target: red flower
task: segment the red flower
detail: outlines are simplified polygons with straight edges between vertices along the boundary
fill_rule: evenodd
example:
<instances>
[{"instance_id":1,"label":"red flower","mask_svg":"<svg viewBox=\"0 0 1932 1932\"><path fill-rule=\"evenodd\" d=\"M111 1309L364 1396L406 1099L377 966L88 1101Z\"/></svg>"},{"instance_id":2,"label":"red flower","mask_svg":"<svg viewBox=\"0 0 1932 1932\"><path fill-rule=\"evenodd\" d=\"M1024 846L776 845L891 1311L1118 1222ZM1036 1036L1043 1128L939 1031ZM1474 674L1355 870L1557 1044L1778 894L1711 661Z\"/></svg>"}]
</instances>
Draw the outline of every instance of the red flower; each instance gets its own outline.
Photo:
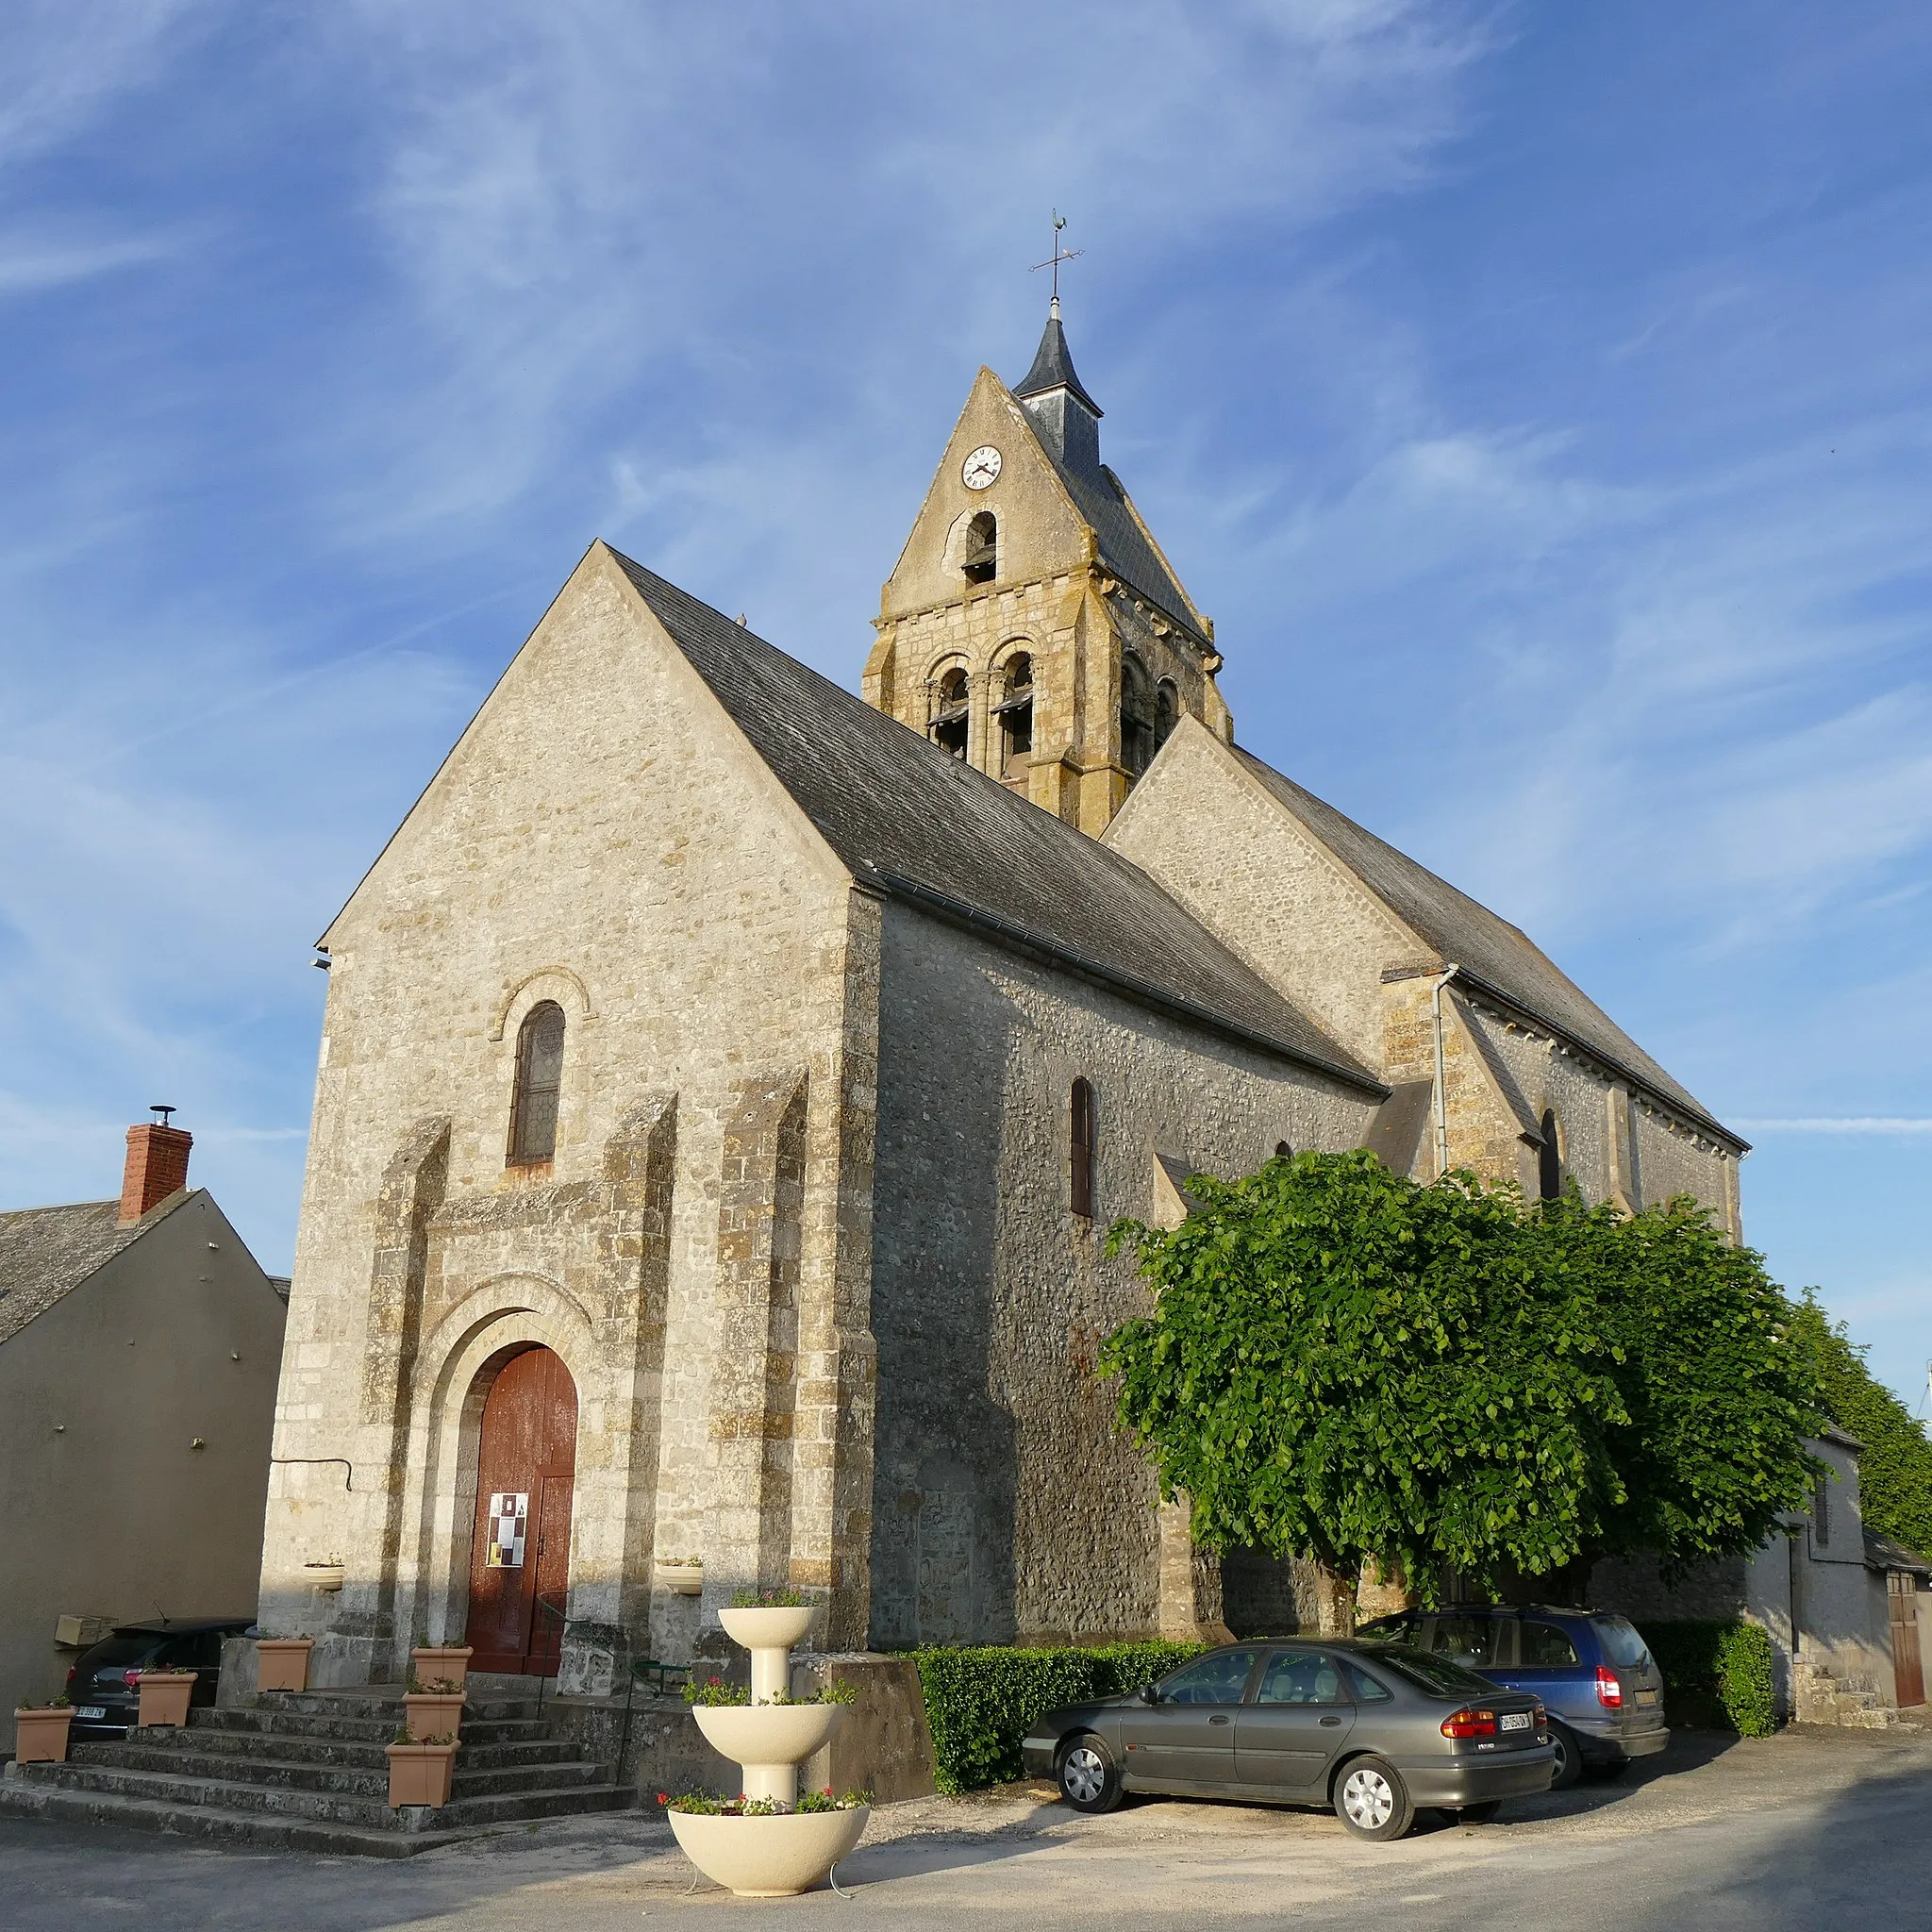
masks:
<instances>
[{"instance_id":1,"label":"red flower","mask_svg":"<svg viewBox=\"0 0 1932 1932\"><path fill-rule=\"evenodd\" d=\"M660 1806L668 1804L669 1800L668 1794L659 1790L656 1795L657 1799Z\"/></svg>"}]
</instances>

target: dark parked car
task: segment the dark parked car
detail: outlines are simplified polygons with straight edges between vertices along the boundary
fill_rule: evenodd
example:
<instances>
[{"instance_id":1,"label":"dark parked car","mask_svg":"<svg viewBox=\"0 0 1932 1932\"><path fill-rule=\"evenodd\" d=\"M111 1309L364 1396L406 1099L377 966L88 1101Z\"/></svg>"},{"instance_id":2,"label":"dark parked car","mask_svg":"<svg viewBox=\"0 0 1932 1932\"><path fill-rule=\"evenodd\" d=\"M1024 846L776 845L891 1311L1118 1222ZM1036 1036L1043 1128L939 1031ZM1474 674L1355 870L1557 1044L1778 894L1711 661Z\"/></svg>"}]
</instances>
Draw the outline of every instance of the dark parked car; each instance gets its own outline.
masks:
<instances>
[{"instance_id":1,"label":"dark parked car","mask_svg":"<svg viewBox=\"0 0 1932 1932\"><path fill-rule=\"evenodd\" d=\"M1419 1807L1445 1807L1474 1823L1491 1818L1504 1799L1548 1790L1556 1760L1536 1697L1500 1690L1457 1664L1401 1644L1321 1640L1253 1641L1219 1648L1186 1663L1135 1695L1060 1709L1035 1722L1022 1746L1028 1772L1055 1777L1066 1801L1079 1811L1107 1812L1127 1792L1241 1798L1266 1804L1330 1806L1357 1835L1384 1841L1406 1834Z\"/></svg>"},{"instance_id":2,"label":"dark parked car","mask_svg":"<svg viewBox=\"0 0 1932 1932\"><path fill-rule=\"evenodd\" d=\"M1455 1605L1433 1610L1412 1610L1365 1625L1362 1634L1400 1641L1479 1673L1492 1683L1537 1696L1547 1708L1558 1764L1553 1789L1567 1789L1582 1775L1616 1776L1635 1758L1664 1751L1670 1739L1663 1711L1663 1678L1641 1634L1624 1617L1572 1607Z\"/></svg>"},{"instance_id":3,"label":"dark parked car","mask_svg":"<svg viewBox=\"0 0 1932 1932\"><path fill-rule=\"evenodd\" d=\"M199 1673L191 1695L193 1706L212 1705L216 1698L223 1639L253 1629L252 1617L134 1624L120 1626L83 1654L68 1674L66 1693L74 1708L74 1736L122 1737L134 1725L139 1699L138 1686L127 1681L128 1672L165 1666L187 1667Z\"/></svg>"}]
</instances>

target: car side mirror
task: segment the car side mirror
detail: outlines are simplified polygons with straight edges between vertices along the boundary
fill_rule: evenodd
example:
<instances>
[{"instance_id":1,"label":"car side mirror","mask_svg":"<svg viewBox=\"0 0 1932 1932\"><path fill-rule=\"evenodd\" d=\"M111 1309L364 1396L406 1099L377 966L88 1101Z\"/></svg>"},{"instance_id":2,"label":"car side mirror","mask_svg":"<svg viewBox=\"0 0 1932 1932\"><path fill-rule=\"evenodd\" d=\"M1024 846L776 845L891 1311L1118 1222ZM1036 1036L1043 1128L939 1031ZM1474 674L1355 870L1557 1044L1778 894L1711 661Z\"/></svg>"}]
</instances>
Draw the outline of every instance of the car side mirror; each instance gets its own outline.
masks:
<instances>
[{"instance_id":1,"label":"car side mirror","mask_svg":"<svg viewBox=\"0 0 1932 1932\"><path fill-rule=\"evenodd\" d=\"M1142 1686L1138 1694L1141 1702L1147 1705L1158 1705L1161 1700L1160 1692L1156 1685L1149 1683Z\"/></svg>"}]
</instances>

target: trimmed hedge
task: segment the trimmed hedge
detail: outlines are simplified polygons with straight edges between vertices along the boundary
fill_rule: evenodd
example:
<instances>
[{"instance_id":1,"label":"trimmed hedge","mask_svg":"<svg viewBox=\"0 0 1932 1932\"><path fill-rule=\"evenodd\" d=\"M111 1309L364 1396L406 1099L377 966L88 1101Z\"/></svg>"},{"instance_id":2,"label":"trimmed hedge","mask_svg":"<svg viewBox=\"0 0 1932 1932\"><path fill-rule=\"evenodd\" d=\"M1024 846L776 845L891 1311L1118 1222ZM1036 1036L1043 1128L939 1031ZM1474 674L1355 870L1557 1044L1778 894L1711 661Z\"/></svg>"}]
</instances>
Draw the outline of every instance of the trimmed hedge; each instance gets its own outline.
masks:
<instances>
[{"instance_id":1,"label":"trimmed hedge","mask_svg":"<svg viewBox=\"0 0 1932 1932\"><path fill-rule=\"evenodd\" d=\"M1020 1745L1034 1719L1058 1707L1133 1692L1206 1647L1199 1644L1146 1641L1115 1643L1093 1648L927 1647L914 1651L935 1755L935 1781L940 1791L955 1794L1024 1775Z\"/></svg>"},{"instance_id":2,"label":"trimmed hedge","mask_svg":"<svg viewBox=\"0 0 1932 1932\"><path fill-rule=\"evenodd\" d=\"M1761 1625L1740 1621L1688 1620L1645 1623L1639 1626L1661 1672L1673 1702L1679 1707L1713 1700L1732 1727L1744 1737L1768 1737L1776 1728L1773 1649L1768 1632Z\"/></svg>"}]
</instances>

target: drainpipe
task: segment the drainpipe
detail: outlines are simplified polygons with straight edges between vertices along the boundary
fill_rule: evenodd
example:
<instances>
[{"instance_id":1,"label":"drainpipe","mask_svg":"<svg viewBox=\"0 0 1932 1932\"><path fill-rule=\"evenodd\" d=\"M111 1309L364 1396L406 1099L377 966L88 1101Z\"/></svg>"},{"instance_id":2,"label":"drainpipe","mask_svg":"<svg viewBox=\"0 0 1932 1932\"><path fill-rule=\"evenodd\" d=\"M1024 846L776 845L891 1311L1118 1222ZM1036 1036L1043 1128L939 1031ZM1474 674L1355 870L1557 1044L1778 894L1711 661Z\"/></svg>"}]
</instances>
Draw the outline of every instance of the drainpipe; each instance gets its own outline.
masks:
<instances>
[{"instance_id":1,"label":"drainpipe","mask_svg":"<svg viewBox=\"0 0 1932 1932\"><path fill-rule=\"evenodd\" d=\"M1448 1154L1443 1015L1441 997L1443 990L1459 972L1459 964L1450 963L1434 981L1431 990L1433 1026L1435 1104L1435 1131L1438 1180L1448 1171Z\"/></svg>"}]
</instances>

